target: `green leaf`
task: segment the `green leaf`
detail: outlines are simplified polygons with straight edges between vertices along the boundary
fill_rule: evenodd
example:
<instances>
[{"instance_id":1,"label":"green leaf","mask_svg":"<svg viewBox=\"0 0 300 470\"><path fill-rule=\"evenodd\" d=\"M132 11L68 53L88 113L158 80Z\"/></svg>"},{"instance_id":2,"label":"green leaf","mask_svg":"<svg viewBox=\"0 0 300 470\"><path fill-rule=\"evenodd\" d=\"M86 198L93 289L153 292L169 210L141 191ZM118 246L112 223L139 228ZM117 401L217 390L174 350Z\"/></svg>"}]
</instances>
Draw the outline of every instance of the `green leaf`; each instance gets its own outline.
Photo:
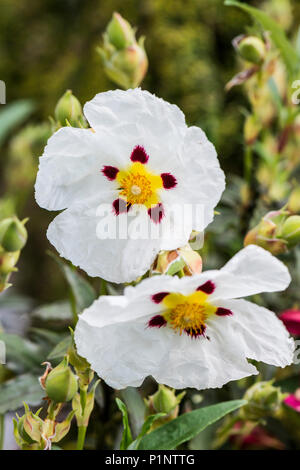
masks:
<instances>
[{"instance_id":1,"label":"green leaf","mask_svg":"<svg viewBox=\"0 0 300 470\"><path fill-rule=\"evenodd\" d=\"M38 405L41 401L45 393L42 389L39 383L38 378L30 374L23 374L0 385L0 414L3 414L9 411L15 410L23 405L23 401L31 405Z\"/></svg>"},{"instance_id":2,"label":"green leaf","mask_svg":"<svg viewBox=\"0 0 300 470\"><path fill-rule=\"evenodd\" d=\"M93 287L82 276L78 274L75 268L64 262L57 256L53 253L49 252L50 256L57 262L61 269L67 282L69 285L75 300L78 313L91 305L96 298L96 293Z\"/></svg>"},{"instance_id":3,"label":"green leaf","mask_svg":"<svg viewBox=\"0 0 300 470\"><path fill-rule=\"evenodd\" d=\"M151 415L147 417L142 427L142 429L140 433L136 439L129 445L128 450L137 450L139 446L141 440L143 436L147 434L147 433L150 429L153 423L158 419L164 416L166 416L166 413L156 413L158 414Z\"/></svg>"},{"instance_id":4,"label":"green leaf","mask_svg":"<svg viewBox=\"0 0 300 470\"><path fill-rule=\"evenodd\" d=\"M292 76L296 74L299 69L299 58L297 53L290 42L287 38L282 28L271 18L265 13L256 8L240 2L233 0L226 0L225 3L226 6L234 6L239 8L248 13L256 20L260 23L265 30L270 32L271 38L276 46L279 50L289 72Z\"/></svg>"},{"instance_id":5,"label":"green leaf","mask_svg":"<svg viewBox=\"0 0 300 470\"><path fill-rule=\"evenodd\" d=\"M72 312L70 307L70 303L66 301L57 302L43 305L35 309L32 313L32 317L39 323L54 323L56 327L58 324L69 325L72 320Z\"/></svg>"},{"instance_id":6,"label":"green leaf","mask_svg":"<svg viewBox=\"0 0 300 470\"><path fill-rule=\"evenodd\" d=\"M30 370L34 369L39 368L44 356L43 349L39 346L32 342L17 335L12 334L0 333L0 339L5 343L7 359L15 363L18 365L22 365L25 370Z\"/></svg>"},{"instance_id":7,"label":"green leaf","mask_svg":"<svg viewBox=\"0 0 300 470\"><path fill-rule=\"evenodd\" d=\"M116 398L116 402L118 407L122 414L123 420L123 427L124 427L121 444L120 445L120 450L125 450L128 448L132 441L132 435L129 424L128 415L127 409L125 405L120 399Z\"/></svg>"},{"instance_id":8,"label":"green leaf","mask_svg":"<svg viewBox=\"0 0 300 470\"><path fill-rule=\"evenodd\" d=\"M2 144L10 132L16 127L26 120L33 110L34 106L32 102L28 100L20 100L13 103L6 105L3 109L0 114L0 146Z\"/></svg>"},{"instance_id":9,"label":"green leaf","mask_svg":"<svg viewBox=\"0 0 300 470\"><path fill-rule=\"evenodd\" d=\"M48 359L51 360L60 358L64 357L72 343L72 337L70 336L68 336L58 343L50 353L48 356Z\"/></svg>"},{"instance_id":10,"label":"green leaf","mask_svg":"<svg viewBox=\"0 0 300 470\"><path fill-rule=\"evenodd\" d=\"M136 388L132 387L128 387L121 391L120 394L122 399L125 403L129 413L131 426L133 433L134 437L138 436L140 432L144 422L145 414L145 404L140 394Z\"/></svg>"},{"instance_id":11,"label":"green leaf","mask_svg":"<svg viewBox=\"0 0 300 470\"><path fill-rule=\"evenodd\" d=\"M158 428L149 434L145 435L141 440L138 449L141 450L172 450L181 444L191 439L206 428L206 427L220 419L229 413L239 408L248 402L244 400L235 400L198 409L182 415L170 422Z\"/></svg>"}]
</instances>

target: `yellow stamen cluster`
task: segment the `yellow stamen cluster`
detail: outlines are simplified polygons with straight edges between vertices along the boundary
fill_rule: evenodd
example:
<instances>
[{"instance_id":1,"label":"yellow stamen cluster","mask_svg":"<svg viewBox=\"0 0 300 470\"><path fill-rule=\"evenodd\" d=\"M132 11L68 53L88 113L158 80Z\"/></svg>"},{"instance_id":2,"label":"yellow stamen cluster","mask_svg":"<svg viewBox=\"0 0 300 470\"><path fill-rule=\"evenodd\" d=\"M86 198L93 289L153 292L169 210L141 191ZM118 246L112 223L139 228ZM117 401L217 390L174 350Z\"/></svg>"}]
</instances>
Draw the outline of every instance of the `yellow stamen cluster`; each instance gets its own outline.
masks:
<instances>
[{"instance_id":1,"label":"yellow stamen cluster","mask_svg":"<svg viewBox=\"0 0 300 470\"><path fill-rule=\"evenodd\" d=\"M217 309L214 305L207 301L208 296L209 295L201 291L197 291L189 295L185 295L178 293L172 293L166 296L163 300L163 304L167 309L163 316L168 323L173 329L181 334L184 330L191 335L200 331L204 331L208 317L215 313Z\"/></svg>"},{"instance_id":2,"label":"yellow stamen cluster","mask_svg":"<svg viewBox=\"0 0 300 470\"><path fill-rule=\"evenodd\" d=\"M162 179L160 175L156 175L146 169L146 165L144 165L139 162L135 162L126 169L119 171L116 178L120 188L120 197L125 200L126 200L127 204L145 204L148 209L160 202L157 191L163 187Z\"/></svg>"}]
</instances>

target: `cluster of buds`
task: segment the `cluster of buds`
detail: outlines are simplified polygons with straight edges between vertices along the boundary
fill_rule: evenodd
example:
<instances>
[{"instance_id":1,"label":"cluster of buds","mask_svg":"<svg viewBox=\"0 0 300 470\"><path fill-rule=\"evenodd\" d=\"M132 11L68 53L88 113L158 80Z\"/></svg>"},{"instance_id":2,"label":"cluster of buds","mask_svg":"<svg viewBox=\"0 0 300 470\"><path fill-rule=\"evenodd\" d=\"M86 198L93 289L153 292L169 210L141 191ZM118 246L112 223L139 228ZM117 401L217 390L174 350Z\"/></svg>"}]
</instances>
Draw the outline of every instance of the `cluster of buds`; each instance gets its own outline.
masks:
<instances>
[{"instance_id":1,"label":"cluster of buds","mask_svg":"<svg viewBox=\"0 0 300 470\"><path fill-rule=\"evenodd\" d=\"M25 226L27 219L21 221L15 216L3 219L0 223L0 294L11 285L8 281L12 272L17 271L16 264L19 258L21 250L25 246L27 239L27 232Z\"/></svg>"},{"instance_id":2,"label":"cluster of buds","mask_svg":"<svg viewBox=\"0 0 300 470\"><path fill-rule=\"evenodd\" d=\"M25 405L25 414L21 417L17 416L18 420L14 420L14 432L16 441L21 449L40 450L47 450L51 449L52 443L56 443L63 439L69 431L71 425L72 417L76 418L80 440L80 445L77 449L82 449L85 435L91 413L94 407L95 392L99 381L95 381L92 385L94 374L86 360L78 355L75 346L74 341L72 336L72 343L60 364L53 368L49 362L45 363L46 367L44 374L40 379L40 384L46 394L45 400L49 403L45 420L40 417L41 409L35 414L30 411L27 405ZM72 409L63 421L58 421L57 418L63 407L66 403L70 403Z\"/></svg>"},{"instance_id":3,"label":"cluster of buds","mask_svg":"<svg viewBox=\"0 0 300 470\"><path fill-rule=\"evenodd\" d=\"M145 399L146 409L146 417L152 415L160 413L165 413L162 417L157 419L152 425L151 430L153 430L162 425L173 420L178 417L179 411L179 406L186 392L183 392L177 395L175 394L175 390L169 388L164 385L159 385L157 392Z\"/></svg>"},{"instance_id":4,"label":"cluster of buds","mask_svg":"<svg viewBox=\"0 0 300 470\"><path fill-rule=\"evenodd\" d=\"M125 89L134 88L140 85L147 71L148 65L148 61L144 46L145 37L142 37L136 42L135 31L127 21L119 13L114 13L112 18L103 36L103 46L96 49L102 60L105 72L110 79L118 85Z\"/></svg>"},{"instance_id":5,"label":"cluster of buds","mask_svg":"<svg viewBox=\"0 0 300 470\"><path fill-rule=\"evenodd\" d=\"M189 245L170 251L161 251L155 261L152 267L151 271L151 275L158 274L165 274L172 275L179 274L186 275L190 276L194 274L200 274L202 270L202 259L198 252L193 250Z\"/></svg>"},{"instance_id":6,"label":"cluster of buds","mask_svg":"<svg viewBox=\"0 0 300 470\"><path fill-rule=\"evenodd\" d=\"M52 128L53 132L64 126L80 127L83 128L87 126L87 124L83 114L81 103L79 101L73 94L71 90L67 90L64 94L59 100L55 108L55 114L54 112L55 120L52 124Z\"/></svg>"},{"instance_id":7,"label":"cluster of buds","mask_svg":"<svg viewBox=\"0 0 300 470\"><path fill-rule=\"evenodd\" d=\"M271 416L274 418L280 416L283 401L286 396L281 390L280 388L273 385L273 381L267 381L265 382L258 382L249 388L244 395L244 399L247 400L247 404L243 407L241 409L239 413L241 418L246 421L250 421L257 422Z\"/></svg>"},{"instance_id":8,"label":"cluster of buds","mask_svg":"<svg viewBox=\"0 0 300 470\"><path fill-rule=\"evenodd\" d=\"M262 219L257 226L256 226L248 232L244 240L244 245L255 244L271 252L272 254L277 255L285 253L290 249L296 246L300 241L300 215L291 215L291 212L285 208L267 213Z\"/></svg>"},{"instance_id":9,"label":"cluster of buds","mask_svg":"<svg viewBox=\"0 0 300 470\"><path fill-rule=\"evenodd\" d=\"M25 414L21 417L17 416L18 420L14 420L14 433L15 439L19 447L23 450L50 450L52 446L52 443L57 443L65 437L69 431L74 413L72 410L63 421L59 422L56 420L58 415L62 408L62 404L56 404L50 403L47 411L47 415L45 419L43 419L39 416L43 408L34 413L29 409L28 405L24 404L25 410Z\"/></svg>"}]
</instances>

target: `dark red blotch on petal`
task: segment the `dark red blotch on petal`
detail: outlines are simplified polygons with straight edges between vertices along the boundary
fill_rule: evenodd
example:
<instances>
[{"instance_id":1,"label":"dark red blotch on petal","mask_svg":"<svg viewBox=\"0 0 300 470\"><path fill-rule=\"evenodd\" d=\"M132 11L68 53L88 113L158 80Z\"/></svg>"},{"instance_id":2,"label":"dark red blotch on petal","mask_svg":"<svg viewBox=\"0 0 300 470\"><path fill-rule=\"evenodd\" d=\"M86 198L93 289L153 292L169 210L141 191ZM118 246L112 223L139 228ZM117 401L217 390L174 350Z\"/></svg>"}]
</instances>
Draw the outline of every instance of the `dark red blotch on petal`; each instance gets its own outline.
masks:
<instances>
[{"instance_id":1,"label":"dark red blotch on petal","mask_svg":"<svg viewBox=\"0 0 300 470\"><path fill-rule=\"evenodd\" d=\"M118 198L120 199L117 199L112 203L115 214L118 215L121 213L129 212L127 211L131 208L131 204L127 204L127 202L122 199Z\"/></svg>"},{"instance_id":2,"label":"dark red blotch on petal","mask_svg":"<svg viewBox=\"0 0 300 470\"><path fill-rule=\"evenodd\" d=\"M216 312L216 315L221 316L226 316L233 315L233 313L230 309L219 307Z\"/></svg>"},{"instance_id":3,"label":"dark red blotch on petal","mask_svg":"<svg viewBox=\"0 0 300 470\"><path fill-rule=\"evenodd\" d=\"M148 161L149 157L144 148L143 146L137 145L132 152L130 158L132 162L139 162L143 164L146 164Z\"/></svg>"},{"instance_id":4,"label":"dark red blotch on petal","mask_svg":"<svg viewBox=\"0 0 300 470\"><path fill-rule=\"evenodd\" d=\"M211 281L210 280L201 285L197 288L197 291L201 291L207 294L212 294L214 292L215 288L215 284Z\"/></svg>"},{"instance_id":5,"label":"dark red blotch on petal","mask_svg":"<svg viewBox=\"0 0 300 470\"><path fill-rule=\"evenodd\" d=\"M161 328L161 327L166 325L167 323L167 322L164 318L164 317L160 315L155 315L157 316L152 317L148 323L148 326L151 327L156 327Z\"/></svg>"},{"instance_id":6,"label":"dark red blotch on petal","mask_svg":"<svg viewBox=\"0 0 300 470\"><path fill-rule=\"evenodd\" d=\"M164 209L162 204L160 203L148 209L148 214L153 222L156 223L160 223L164 215Z\"/></svg>"},{"instance_id":7,"label":"dark red blotch on petal","mask_svg":"<svg viewBox=\"0 0 300 470\"><path fill-rule=\"evenodd\" d=\"M205 325L200 328L191 330L186 329L184 330L186 334L192 338L199 338L200 336L204 336L206 329Z\"/></svg>"},{"instance_id":8,"label":"dark red blotch on petal","mask_svg":"<svg viewBox=\"0 0 300 470\"><path fill-rule=\"evenodd\" d=\"M111 166L104 166L102 170L101 170L104 175L105 176L111 181L113 181L116 177L119 171L119 169L115 167Z\"/></svg>"},{"instance_id":9,"label":"dark red blotch on petal","mask_svg":"<svg viewBox=\"0 0 300 470\"><path fill-rule=\"evenodd\" d=\"M158 304L170 293L166 292L159 292L159 293L152 295L152 301L157 304Z\"/></svg>"},{"instance_id":10,"label":"dark red blotch on petal","mask_svg":"<svg viewBox=\"0 0 300 470\"><path fill-rule=\"evenodd\" d=\"M177 180L176 179L172 174L168 173L163 173L159 176L161 176L163 183L164 188L166 189L170 189L174 188L177 184Z\"/></svg>"}]
</instances>

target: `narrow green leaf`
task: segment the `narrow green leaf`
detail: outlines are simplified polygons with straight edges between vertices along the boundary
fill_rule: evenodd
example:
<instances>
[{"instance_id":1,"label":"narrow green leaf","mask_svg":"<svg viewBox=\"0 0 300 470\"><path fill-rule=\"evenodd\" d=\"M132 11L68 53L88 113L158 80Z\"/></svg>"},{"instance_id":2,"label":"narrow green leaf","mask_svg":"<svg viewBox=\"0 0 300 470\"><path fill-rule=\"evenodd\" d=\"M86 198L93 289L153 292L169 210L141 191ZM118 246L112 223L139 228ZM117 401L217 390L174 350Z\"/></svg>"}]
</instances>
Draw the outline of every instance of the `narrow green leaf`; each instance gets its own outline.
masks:
<instances>
[{"instance_id":1,"label":"narrow green leaf","mask_svg":"<svg viewBox=\"0 0 300 470\"><path fill-rule=\"evenodd\" d=\"M121 444L120 445L120 450L125 450L128 448L132 441L132 435L129 424L128 415L127 409L125 405L120 399L116 398L116 402L118 407L122 414L123 420L123 427L124 427Z\"/></svg>"},{"instance_id":2,"label":"narrow green leaf","mask_svg":"<svg viewBox=\"0 0 300 470\"><path fill-rule=\"evenodd\" d=\"M132 430L133 436L137 437L139 434L143 425L145 416L145 404L140 394L136 388L132 387L128 387L121 391L120 395L122 399L125 403L130 417L130 422Z\"/></svg>"},{"instance_id":3,"label":"narrow green leaf","mask_svg":"<svg viewBox=\"0 0 300 470\"><path fill-rule=\"evenodd\" d=\"M34 109L33 103L29 100L20 100L13 103L6 105L1 109L3 109L0 114L0 146L2 144L10 132L17 126L24 122Z\"/></svg>"},{"instance_id":4,"label":"narrow green leaf","mask_svg":"<svg viewBox=\"0 0 300 470\"><path fill-rule=\"evenodd\" d=\"M23 401L30 405L38 405L41 401L45 393L42 389L40 385L37 377L30 374L23 374L4 383L0 385L0 414L3 414L9 411L15 410L23 405Z\"/></svg>"},{"instance_id":5,"label":"narrow green leaf","mask_svg":"<svg viewBox=\"0 0 300 470\"><path fill-rule=\"evenodd\" d=\"M68 264L64 262L57 256L53 253L49 252L50 256L57 262L61 269L67 282L69 285L73 294L75 300L78 314L79 313L86 308L89 307L96 298L96 293L93 287L89 283L88 281L84 279L81 275L77 273L76 269L72 267Z\"/></svg>"},{"instance_id":6,"label":"narrow green leaf","mask_svg":"<svg viewBox=\"0 0 300 470\"><path fill-rule=\"evenodd\" d=\"M191 439L206 428L206 427L220 419L231 412L246 404L246 400L235 400L198 409L180 416L174 420L158 428L149 434L145 435L141 440L138 449L141 450L170 450L174 449L181 444Z\"/></svg>"},{"instance_id":7,"label":"narrow green leaf","mask_svg":"<svg viewBox=\"0 0 300 470\"><path fill-rule=\"evenodd\" d=\"M0 339L5 343L7 360L10 362L16 363L18 367L20 365L26 370L31 370L40 367L40 363L42 362L44 355L43 349L39 346L32 342L26 339L13 334L0 333Z\"/></svg>"},{"instance_id":8,"label":"narrow green leaf","mask_svg":"<svg viewBox=\"0 0 300 470\"><path fill-rule=\"evenodd\" d=\"M265 30L270 32L271 38L276 46L278 48L290 74L292 76L296 74L300 67L300 63L298 55L296 51L286 36L285 33L279 24L262 11L245 3L241 3L235 0L225 0L225 6L235 6L248 13L256 20L260 23Z\"/></svg>"},{"instance_id":9,"label":"narrow green leaf","mask_svg":"<svg viewBox=\"0 0 300 470\"><path fill-rule=\"evenodd\" d=\"M56 326L61 324L65 325L69 325L72 319L72 313L69 302L65 301L59 301L61 302L56 302L49 304L42 305L37 308L32 312L32 316L36 323L45 324L45 323L49 324L54 323Z\"/></svg>"},{"instance_id":10,"label":"narrow green leaf","mask_svg":"<svg viewBox=\"0 0 300 470\"><path fill-rule=\"evenodd\" d=\"M51 360L56 359L64 357L72 343L72 339L71 336L68 336L58 343L50 353L49 352L48 359Z\"/></svg>"},{"instance_id":11,"label":"narrow green leaf","mask_svg":"<svg viewBox=\"0 0 300 470\"><path fill-rule=\"evenodd\" d=\"M166 415L166 413L156 413L158 414L151 415L147 417L142 427L142 429L140 433L136 439L129 445L128 450L137 450L139 446L141 440L143 436L147 434L151 427L154 422L158 419Z\"/></svg>"}]
</instances>

